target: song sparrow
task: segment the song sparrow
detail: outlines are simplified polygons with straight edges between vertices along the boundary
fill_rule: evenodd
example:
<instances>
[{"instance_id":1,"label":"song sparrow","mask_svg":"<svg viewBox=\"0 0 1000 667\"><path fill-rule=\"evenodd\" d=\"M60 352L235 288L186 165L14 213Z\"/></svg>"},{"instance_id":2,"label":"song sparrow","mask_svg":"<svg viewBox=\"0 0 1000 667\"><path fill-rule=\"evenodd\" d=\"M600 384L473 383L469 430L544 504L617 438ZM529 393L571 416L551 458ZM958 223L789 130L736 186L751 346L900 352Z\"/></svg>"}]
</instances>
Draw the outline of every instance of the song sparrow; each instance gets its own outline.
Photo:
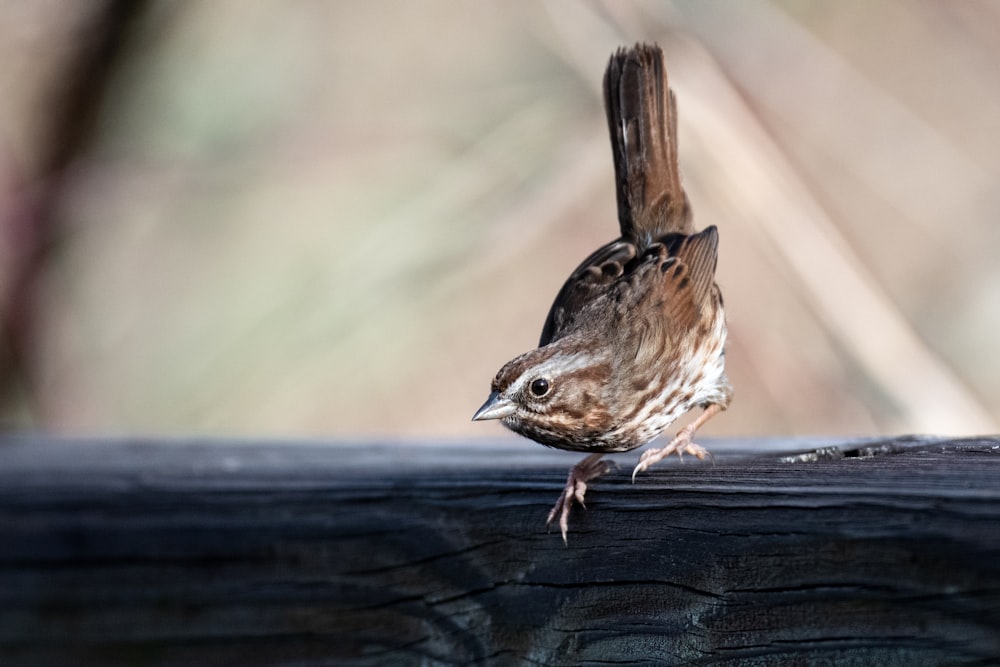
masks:
<instances>
[{"instance_id":1,"label":"song sparrow","mask_svg":"<svg viewBox=\"0 0 1000 667\"><path fill-rule=\"evenodd\" d=\"M632 476L673 453L705 457L709 452L691 441L696 429L729 404L732 391L724 370L724 347L727 333L721 293L714 281L718 236L714 225L694 234L691 209L681 184L677 156L676 102L668 83L661 50L657 46L639 45L612 55L604 79L604 95L613 152L621 237L598 249L580 264L558 293L543 328L539 346L505 364L492 381L492 392L472 420L500 419L505 427L549 447L591 453L570 470L565 488L546 520L550 524L557 515L564 541L573 500L583 504L587 483L608 470L603 454L633 450L658 436L676 419L697 406L705 411L664 447L644 452Z\"/></svg>"}]
</instances>

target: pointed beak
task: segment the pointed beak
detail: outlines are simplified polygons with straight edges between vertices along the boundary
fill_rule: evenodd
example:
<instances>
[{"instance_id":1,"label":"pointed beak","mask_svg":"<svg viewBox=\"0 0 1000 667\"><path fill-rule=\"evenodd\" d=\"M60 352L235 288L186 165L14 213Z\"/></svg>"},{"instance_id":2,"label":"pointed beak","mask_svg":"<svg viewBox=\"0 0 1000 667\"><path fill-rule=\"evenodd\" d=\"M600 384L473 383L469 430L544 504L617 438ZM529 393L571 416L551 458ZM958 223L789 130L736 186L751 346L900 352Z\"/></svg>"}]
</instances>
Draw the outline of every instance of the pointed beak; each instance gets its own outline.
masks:
<instances>
[{"instance_id":1,"label":"pointed beak","mask_svg":"<svg viewBox=\"0 0 1000 667\"><path fill-rule=\"evenodd\" d=\"M514 413L516 409L515 404L508 399L501 396L499 392L494 391L474 415L472 419L473 421L501 419Z\"/></svg>"}]
</instances>

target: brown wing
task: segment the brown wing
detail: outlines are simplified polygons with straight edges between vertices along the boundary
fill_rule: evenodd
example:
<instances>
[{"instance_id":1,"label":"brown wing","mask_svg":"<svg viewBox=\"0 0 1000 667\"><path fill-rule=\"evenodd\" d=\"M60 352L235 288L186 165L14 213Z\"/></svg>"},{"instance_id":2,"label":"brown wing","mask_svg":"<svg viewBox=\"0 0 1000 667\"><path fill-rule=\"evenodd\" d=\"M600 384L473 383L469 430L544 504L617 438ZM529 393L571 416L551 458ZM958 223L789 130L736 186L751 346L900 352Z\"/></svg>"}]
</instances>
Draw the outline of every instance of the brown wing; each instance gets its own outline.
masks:
<instances>
[{"instance_id":1,"label":"brown wing","mask_svg":"<svg viewBox=\"0 0 1000 667\"><path fill-rule=\"evenodd\" d=\"M604 79L604 95L614 160L619 220L623 238L637 241L643 246L669 232L689 233L693 231L690 206L681 184L677 148L677 115L675 98L669 88L661 50L657 46L637 45L634 49L616 51L609 62Z\"/></svg>"},{"instance_id":2,"label":"brown wing","mask_svg":"<svg viewBox=\"0 0 1000 667\"><path fill-rule=\"evenodd\" d=\"M539 344L540 347L558 339L573 327L576 318L586 304L590 303L623 275L629 262L636 257L637 251L633 243L619 239L603 246L586 258L569 277L554 300L543 328Z\"/></svg>"},{"instance_id":3,"label":"brown wing","mask_svg":"<svg viewBox=\"0 0 1000 667\"><path fill-rule=\"evenodd\" d=\"M633 266L634 277L614 286L623 293L614 301L620 306L619 317L628 318L629 326L619 327L617 336L622 353L635 361L629 368L661 364L666 352L683 344L706 323L706 315L711 315L710 302L717 290L714 281L718 237L715 226L690 236L669 234L650 246Z\"/></svg>"},{"instance_id":4,"label":"brown wing","mask_svg":"<svg viewBox=\"0 0 1000 667\"><path fill-rule=\"evenodd\" d=\"M664 319L669 339L676 341L699 325L703 316L703 310L709 302L713 290L718 251L718 232L714 225L690 236L672 235L664 239L671 259L661 264L660 269L663 276L662 290Z\"/></svg>"},{"instance_id":5,"label":"brown wing","mask_svg":"<svg viewBox=\"0 0 1000 667\"><path fill-rule=\"evenodd\" d=\"M576 319L589 304L617 290L631 292L623 298L614 298L620 309L638 308L640 301L650 296L660 301L659 316L650 326L663 327L669 340L677 340L699 324L703 310L712 292L717 261L718 235L716 226L711 226L693 235L669 234L659 239L640 255L635 244L620 239L603 246L582 262L563 286L552 305L541 335L539 346L544 346L577 328ZM646 280L644 275L633 281L633 273L655 271L661 275L660 282Z\"/></svg>"}]
</instances>

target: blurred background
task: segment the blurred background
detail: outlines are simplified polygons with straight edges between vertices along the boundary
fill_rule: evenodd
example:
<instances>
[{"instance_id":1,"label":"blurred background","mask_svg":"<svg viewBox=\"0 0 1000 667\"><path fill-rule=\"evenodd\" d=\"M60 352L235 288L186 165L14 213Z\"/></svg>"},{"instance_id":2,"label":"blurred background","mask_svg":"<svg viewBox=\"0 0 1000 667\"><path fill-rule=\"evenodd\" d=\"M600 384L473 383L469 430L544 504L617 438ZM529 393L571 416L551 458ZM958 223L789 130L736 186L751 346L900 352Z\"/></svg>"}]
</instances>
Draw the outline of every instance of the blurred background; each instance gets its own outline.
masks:
<instances>
[{"instance_id":1,"label":"blurred background","mask_svg":"<svg viewBox=\"0 0 1000 667\"><path fill-rule=\"evenodd\" d=\"M662 45L679 103L681 164L699 228L717 223L722 237L719 274L731 327L727 363L736 392L732 408L704 430L714 435L996 433L1000 419L1000 223L1000 3L919 0L842 3L815 1L539 2L212 0L205 2L0 0L0 423L4 429L75 433L344 437L496 437L501 427L469 421L503 362L535 345L551 300L570 271L593 249L617 235L612 166L599 86L608 57L617 46L652 40Z\"/></svg>"}]
</instances>

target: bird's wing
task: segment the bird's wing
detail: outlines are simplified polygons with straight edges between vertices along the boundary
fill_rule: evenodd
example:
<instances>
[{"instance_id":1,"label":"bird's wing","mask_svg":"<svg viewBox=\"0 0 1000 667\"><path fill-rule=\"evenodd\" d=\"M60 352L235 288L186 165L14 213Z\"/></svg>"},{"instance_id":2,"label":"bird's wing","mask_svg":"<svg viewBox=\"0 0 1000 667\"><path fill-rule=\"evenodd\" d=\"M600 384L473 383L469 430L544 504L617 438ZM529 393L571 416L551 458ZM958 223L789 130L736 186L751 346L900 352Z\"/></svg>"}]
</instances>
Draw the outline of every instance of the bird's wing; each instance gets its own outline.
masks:
<instances>
[{"instance_id":1,"label":"bird's wing","mask_svg":"<svg viewBox=\"0 0 1000 667\"><path fill-rule=\"evenodd\" d=\"M561 337L575 328L577 317L585 307L617 281L626 271L630 263L636 258L637 250L633 243L620 239L603 246L586 258L569 277L559 292L551 307L541 335L539 346L543 346Z\"/></svg>"}]
</instances>

